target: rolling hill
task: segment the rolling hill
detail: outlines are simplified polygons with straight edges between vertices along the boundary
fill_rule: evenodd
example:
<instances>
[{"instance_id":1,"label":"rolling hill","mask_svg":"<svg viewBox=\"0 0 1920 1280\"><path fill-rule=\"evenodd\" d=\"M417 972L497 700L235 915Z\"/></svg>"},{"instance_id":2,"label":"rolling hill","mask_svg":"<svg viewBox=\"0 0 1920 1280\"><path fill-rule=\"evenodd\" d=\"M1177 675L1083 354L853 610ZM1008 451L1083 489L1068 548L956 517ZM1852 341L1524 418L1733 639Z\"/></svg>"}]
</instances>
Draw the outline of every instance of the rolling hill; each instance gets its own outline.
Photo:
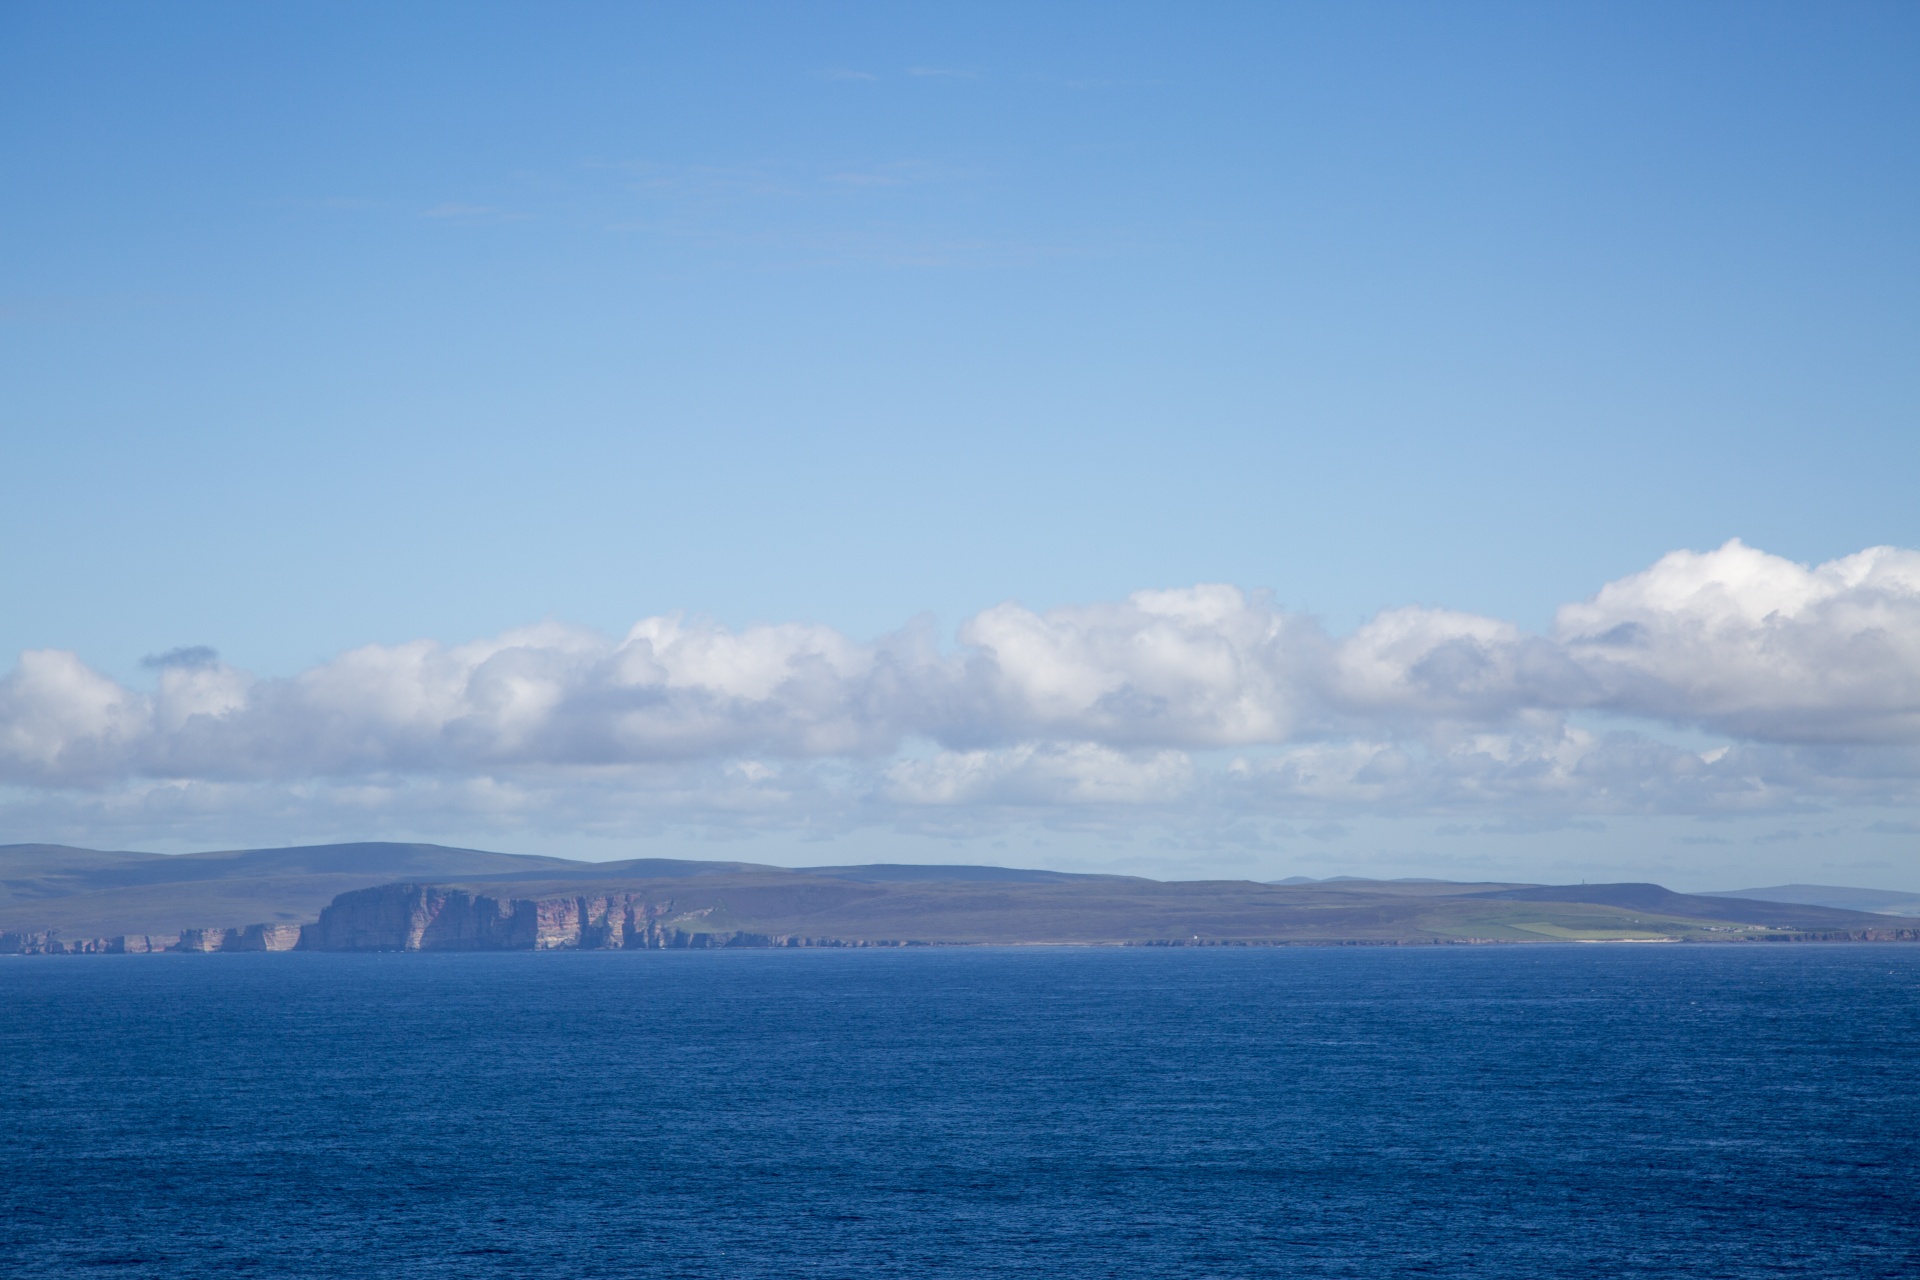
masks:
<instances>
[{"instance_id":1,"label":"rolling hill","mask_svg":"<svg viewBox=\"0 0 1920 1280\"><path fill-rule=\"evenodd\" d=\"M575 920L572 933L550 921L533 930L556 945L594 945L615 902L628 920L620 945L765 945L774 938L828 942L1155 944L1724 940L1777 937L1899 937L1915 933L1912 920L1817 904L1766 901L1751 895L1683 895L1650 883L1552 886L1350 879L1269 884L1246 881L1180 881L995 867L886 864L789 869L745 863L649 859L596 863L421 844L365 843L170 855L35 845L0 846L0 932L17 939L32 934L101 939L125 935L176 936L189 929L210 937L251 926L277 926L286 946L330 910L336 923L360 911L352 936L370 946L407 945L391 921L405 917L419 936L456 937L418 923L429 900L493 920ZM319 947L324 929L299 944Z\"/></svg>"}]
</instances>

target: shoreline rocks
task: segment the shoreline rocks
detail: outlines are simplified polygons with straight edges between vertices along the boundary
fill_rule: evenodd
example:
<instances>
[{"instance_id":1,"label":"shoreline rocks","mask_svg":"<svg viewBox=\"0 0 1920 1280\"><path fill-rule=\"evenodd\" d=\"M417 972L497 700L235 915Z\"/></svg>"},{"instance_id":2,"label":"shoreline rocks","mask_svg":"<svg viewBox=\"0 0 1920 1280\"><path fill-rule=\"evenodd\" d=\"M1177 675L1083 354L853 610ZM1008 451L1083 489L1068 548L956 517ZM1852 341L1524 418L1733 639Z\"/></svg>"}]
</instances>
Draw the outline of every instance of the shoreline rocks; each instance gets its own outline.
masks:
<instances>
[{"instance_id":1,"label":"shoreline rocks","mask_svg":"<svg viewBox=\"0 0 1920 1280\"><path fill-rule=\"evenodd\" d=\"M57 930L0 932L0 955L148 954L167 952L197 952L234 951L277 952L297 949L304 926L292 923L271 923L232 928L187 929L177 934L133 934L110 937L62 938Z\"/></svg>"}]
</instances>

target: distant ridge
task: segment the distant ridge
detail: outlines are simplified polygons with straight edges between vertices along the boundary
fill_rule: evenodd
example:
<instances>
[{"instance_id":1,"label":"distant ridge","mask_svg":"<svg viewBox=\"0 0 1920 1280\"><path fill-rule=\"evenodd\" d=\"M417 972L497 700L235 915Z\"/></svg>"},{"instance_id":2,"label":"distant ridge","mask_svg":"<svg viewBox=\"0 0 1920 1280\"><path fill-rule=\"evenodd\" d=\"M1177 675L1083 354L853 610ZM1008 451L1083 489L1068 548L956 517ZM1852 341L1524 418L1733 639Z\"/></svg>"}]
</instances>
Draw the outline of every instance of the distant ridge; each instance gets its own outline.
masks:
<instances>
[{"instance_id":1,"label":"distant ridge","mask_svg":"<svg viewBox=\"0 0 1920 1280\"><path fill-rule=\"evenodd\" d=\"M1681 895L1653 883L1550 886L1340 877L1269 884L1235 880L1177 881L977 865L878 864L785 868L740 862L647 858L598 863L415 843L367 842L169 855L40 844L0 846L0 952L469 947L577 947L1042 943L1169 945L1920 938L1909 919L1811 903L1785 903L1750 895Z\"/></svg>"},{"instance_id":2,"label":"distant ridge","mask_svg":"<svg viewBox=\"0 0 1920 1280\"><path fill-rule=\"evenodd\" d=\"M1100 880L1111 881L1136 880L1141 878L963 864L864 864L858 865L797 868L807 874L871 883L948 881L1050 884Z\"/></svg>"},{"instance_id":3,"label":"distant ridge","mask_svg":"<svg viewBox=\"0 0 1920 1280\"><path fill-rule=\"evenodd\" d=\"M623 881L765 874L788 876L800 874L858 882L968 881L1039 884L1129 878L973 865L872 864L792 869L743 862L653 858L593 862L417 843L358 842L342 844L223 850L180 855L92 850L52 844L0 845L0 930L58 929L71 934L169 933L188 928L240 928L261 922L310 921L340 893L394 882L545 883L561 880Z\"/></svg>"},{"instance_id":4,"label":"distant ridge","mask_svg":"<svg viewBox=\"0 0 1920 1280\"><path fill-rule=\"evenodd\" d=\"M1437 884L1458 883L1430 877L1399 877L1387 879L1341 875L1319 878L1296 875L1273 881L1264 882L1279 885L1354 883L1403 884Z\"/></svg>"},{"instance_id":5,"label":"distant ridge","mask_svg":"<svg viewBox=\"0 0 1920 1280\"><path fill-rule=\"evenodd\" d=\"M1920 893L1826 885L1791 884L1764 888L1711 892L1699 896L1753 899L1775 902L1820 906L1909 917L1920 916Z\"/></svg>"},{"instance_id":6,"label":"distant ridge","mask_svg":"<svg viewBox=\"0 0 1920 1280\"><path fill-rule=\"evenodd\" d=\"M1812 928L1824 925L1841 930L1858 923L1859 912L1819 906L1782 904L1773 902L1677 893L1655 884L1631 882L1601 885L1533 886L1481 893L1473 896L1493 900L1592 904L1647 912L1668 917L1705 919L1766 926Z\"/></svg>"},{"instance_id":7,"label":"distant ridge","mask_svg":"<svg viewBox=\"0 0 1920 1280\"><path fill-rule=\"evenodd\" d=\"M531 873L550 876L584 864L541 856L506 854L417 843L363 842L342 844L225 850L181 855L89 850L49 844L0 845L0 929L59 929L73 933L168 933L186 928L239 927L262 922L312 920L337 894L376 884L411 878L477 877Z\"/></svg>"}]
</instances>

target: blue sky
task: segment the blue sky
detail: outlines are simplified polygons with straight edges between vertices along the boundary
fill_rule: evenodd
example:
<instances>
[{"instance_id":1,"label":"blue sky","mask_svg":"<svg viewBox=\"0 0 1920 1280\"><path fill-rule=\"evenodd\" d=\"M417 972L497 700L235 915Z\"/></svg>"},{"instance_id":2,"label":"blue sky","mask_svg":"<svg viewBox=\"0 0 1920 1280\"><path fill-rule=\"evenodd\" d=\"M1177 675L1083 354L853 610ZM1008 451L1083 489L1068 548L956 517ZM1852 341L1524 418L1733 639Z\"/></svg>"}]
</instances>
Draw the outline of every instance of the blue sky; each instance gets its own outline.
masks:
<instances>
[{"instance_id":1,"label":"blue sky","mask_svg":"<svg viewBox=\"0 0 1920 1280\"><path fill-rule=\"evenodd\" d=\"M1733 539L1801 566L1920 541L1916 296L1920 298L1920 15L1909 5L793 6L10 6L0 17L0 654L66 651L132 698L160 696L155 655L199 645L261 682L295 679L360 646L457 645L546 621L612 636L676 611L730 630L808 623L865 647L916 624L952 659L984 610L1113 604L1138 591L1231 583L1339 639L1385 608L1433 605L1548 633L1556 612L1685 549L1707 553ZM1671 845L1670 879L1776 869L1813 879L1913 880L1911 740L1865 737L1844 749L1910 754L1819 774L1879 786L1798 791L1697 837L1698 812L1399 807L1263 812L1236 844L1191 826L1225 801L1170 801L1154 851L1114 852L1114 823L1040 800L990 822L976 803L938 840L898 816L802 800L770 827L569 799L492 842L604 855L746 841L770 861L799 858L796 831L858 850L1138 865L1257 870L1439 868L1481 827L1532 831L1501 869L1621 866ZM270 782L176 764L15 769L0 836L173 848L331 834L488 838L498 815L470 797L412 810L311 811L261 789L309 785L504 786L493 765L290 764ZM699 767L901 768L926 751L1183 751L1206 778L1232 764L1204 753L1283 749L1295 730L1165 738L1030 719L961 741L949 720L906 717L896 736L846 749L741 738L698 757ZM1620 693L1534 702L1589 732L1648 732L1690 752L1807 735L1733 720L1682 689L1669 709ZM112 805L159 785L214 788L164 818Z\"/></svg>"}]
</instances>

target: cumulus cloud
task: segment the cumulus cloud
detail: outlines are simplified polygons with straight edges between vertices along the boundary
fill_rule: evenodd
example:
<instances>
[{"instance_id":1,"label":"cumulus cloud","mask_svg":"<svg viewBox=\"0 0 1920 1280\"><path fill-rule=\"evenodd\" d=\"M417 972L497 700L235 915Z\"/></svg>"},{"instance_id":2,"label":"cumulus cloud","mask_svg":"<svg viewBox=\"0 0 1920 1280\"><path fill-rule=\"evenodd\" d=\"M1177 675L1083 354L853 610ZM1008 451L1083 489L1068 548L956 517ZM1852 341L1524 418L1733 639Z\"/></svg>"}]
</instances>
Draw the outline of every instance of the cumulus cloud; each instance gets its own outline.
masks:
<instances>
[{"instance_id":1,"label":"cumulus cloud","mask_svg":"<svg viewBox=\"0 0 1920 1280\"><path fill-rule=\"evenodd\" d=\"M1084 740L1117 746L1213 746L1286 740L1322 681L1329 645L1318 624L1228 586L1203 586L1185 590L1136 592L1119 604L1059 609L1041 615L1009 603L987 610L961 627L962 657L945 676L947 698L940 719L924 726L934 737L989 742L1024 737Z\"/></svg>"},{"instance_id":2,"label":"cumulus cloud","mask_svg":"<svg viewBox=\"0 0 1920 1280\"><path fill-rule=\"evenodd\" d=\"M14 670L0 681L0 757L11 775L33 781L63 781L128 772L138 744L151 737L152 700L135 694L91 669L74 654L52 649L23 652Z\"/></svg>"},{"instance_id":3,"label":"cumulus cloud","mask_svg":"<svg viewBox=\"0 0 1920 1280\"><path fill-rule=\"evenodd\" d=\"M1787 742L1912 742L1920 739L1920 552L1881 546L1810 568L1759 551L1734 540L1712 553L1674 552L1639 574L1608 584L1590 600L1560 609L1554 628L1557 643L1595 684L1594 701L1615 709L1670 720L1690 720L1735 736Z\"/></svg>"},{"instance_id":4,"label":"cumulus cloud","mask_svg":"<svg viewBox=\"0 0 1920 1280\"><path fill-rule=\"evenodd\" d=\"M884 797L908 805L1086 806L1091 805L1130 806L1174 802L1184 798L1192 785L1194 770L1190 756L1178 751L1123 752L1091 742L1058 744L1025 744L994 751L943 752L933 758L903 760L886 769Z\"/></svg>"},{"instance_id":5,"label":"cumulus cloud","mask_svg":"<svg viewBox=\"0 0 1920 1280\"><path fill-rule=\"evenodd\" d=\"M288 678L255 678L200 646L154 657L152 689L128 688L62 650L27 651L0 681L0 782L40 795L114 792L146 804L226 803L320 787L339 805L431 802L481 813L491 804L581 826L673 814L724 823L861 823L916 810L1286 813L1754 812L1833 802L1911 804L1920 775L1920 553L1881 547L1809 568L1733 542L1709 553L1677 552L1560 610L1544 635L1499 619L1424 607L1386 610L1343 638L1259 595L1220 585L1135 593L1120 601L1041 611L1004 603L968 619L949 645L919 626L865 643L826 627L794 624L731 629L674 615L644 619L619 638L551 623L457 646L429 640L356 649ZM1727 741L1702 751L1660 741L1660 724L1711 731ZM1630 718L1639 727L1602 732L1588 714Z\"/></svg>"}]
</instances>

